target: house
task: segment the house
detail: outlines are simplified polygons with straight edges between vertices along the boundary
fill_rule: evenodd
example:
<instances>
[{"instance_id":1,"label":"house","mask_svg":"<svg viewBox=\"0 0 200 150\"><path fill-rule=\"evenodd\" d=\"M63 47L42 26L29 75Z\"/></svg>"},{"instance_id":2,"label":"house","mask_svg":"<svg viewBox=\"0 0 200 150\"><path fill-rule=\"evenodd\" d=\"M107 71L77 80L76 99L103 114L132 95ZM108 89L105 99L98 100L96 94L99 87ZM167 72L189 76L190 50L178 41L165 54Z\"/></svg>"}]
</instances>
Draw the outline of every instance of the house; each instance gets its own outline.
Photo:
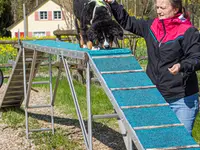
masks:
<instances>
[{"instance_id":1,"label":"house","mask_svg":"<svg viewBox=\"0 0 200 150\"><path fill-rule=\"evenodd\" d=\"M18 33L20 33L20 36L23 37L25 32L28 37L34 37L49 36L53 36L53 31L57 30L58 28L62 30L74 29L73 19L73 15L69 11L65 12L67 11L59 5L55 0L47 0L38 6L32 11L28 14L26 16L26 24L24 22L24 18L7 28L8 31L11 31L12 38L14 37L18 37ZM24 26L26 25L26 28Z\"/></svg>"}]
</instances>

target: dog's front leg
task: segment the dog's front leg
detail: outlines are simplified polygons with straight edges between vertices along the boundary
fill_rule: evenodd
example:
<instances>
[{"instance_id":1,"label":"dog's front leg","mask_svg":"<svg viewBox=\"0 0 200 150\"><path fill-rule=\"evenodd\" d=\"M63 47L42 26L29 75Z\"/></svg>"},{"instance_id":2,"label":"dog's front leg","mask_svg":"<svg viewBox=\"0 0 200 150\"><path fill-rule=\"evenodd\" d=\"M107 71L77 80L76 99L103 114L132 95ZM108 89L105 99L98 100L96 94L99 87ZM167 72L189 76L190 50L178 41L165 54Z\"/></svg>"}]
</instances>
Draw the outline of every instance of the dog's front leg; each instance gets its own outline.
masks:
<instances>
[{"instance_id":1,"label":"dog's front leg","mask_svg":"<svg viewBox=\"0 0 200 150\"><path fill-rule=\"evenodd\" d=\"M80 34L80 47L83 48L87 48L87 36L85 31L81 31Z\"/></svg>"},{"instance_id":2,"label":"dog's front leg","mask_svg":"<svg viewBox=\"0 0 200 150\"><path fill-rule=\"evenodd\" d=\"M88 41L87 44L88 49L95 50L100 50L100 47L98 46L98 42L94 41Z\"/></svg>"},{"instance_id":3,"label":"dog's front leg","mask_svg":"<svg viewBox=\"0 0 200 150\"><path fill-rule=\"evenodd\" d=\"M87 48L86 42L84 42L85 37L80 33L80 47L83 48Z\"/></svg>"},{"instance_id":4,"label":"dog's front leg","mask_svg":"<svg viewBox=\"0 0 200 150\"><path fill-rule=\"evenodd\" d=\"M95 31L93 27L90 27L88 31L87 32L88 42L87 43L87 47L92 50L98 50L101 48L98 47L99 43L97 39L98 39L96 29Z\"/></svg>"},{"instance_id":5,"label":"dog's front leg","mask_svg":"<svg viewBox=\"0 0 200 150\"><path fill-rule=\"evenodd\" d=\"M88 41L87 44L88 49L92 49L93 45L94 44L90 41Z\"/></svg>"},{"instance_id":6,"label":"dog's front leg","mask_svg":"<svg viewBox=\"0 0 200 150\"><path fill-rule=\"evenodd\" d=\"M87 27L86 20L85 16L82 16L80 22L80 31L81 29L80 36L80 40L81 38L80 43L82 48L87 48L87 42L88 40L86 32L88 28Z\"/></svg>"}]
</instances>

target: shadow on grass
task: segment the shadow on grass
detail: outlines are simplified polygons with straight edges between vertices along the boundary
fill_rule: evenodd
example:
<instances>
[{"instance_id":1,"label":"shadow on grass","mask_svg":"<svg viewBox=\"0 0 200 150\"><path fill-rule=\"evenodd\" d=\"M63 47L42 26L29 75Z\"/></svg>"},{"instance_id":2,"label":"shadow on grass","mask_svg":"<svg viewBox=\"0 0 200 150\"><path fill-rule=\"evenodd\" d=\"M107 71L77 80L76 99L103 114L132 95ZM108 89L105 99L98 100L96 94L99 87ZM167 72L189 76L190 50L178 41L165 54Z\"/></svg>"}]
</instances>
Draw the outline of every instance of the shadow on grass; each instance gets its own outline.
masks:
<instances>
[{"instance_id":1,"label":"shadow on grass","mask_svg":"<svg viewBox=\"0 0 200 150\"><path fill-rule=\"evenodd\" d=\"M126 149L122 136L119 132L117 132L111 128L101 123L98 123L93 121L93 128L92 133L93 131L93 137L94 137L101 142L106 145L110 148L114 150L124 150ZM74 126L80 128L79 121L76 119L62 118L55 116L54 117L54 123L57 124L69 126ZM36 119L45 121L51 123L50 117L49 115L37 114L33 113L29 113L29 116ZM87 121L84 121L85 125L87 125Z\"/></svg>"}]
</instances>

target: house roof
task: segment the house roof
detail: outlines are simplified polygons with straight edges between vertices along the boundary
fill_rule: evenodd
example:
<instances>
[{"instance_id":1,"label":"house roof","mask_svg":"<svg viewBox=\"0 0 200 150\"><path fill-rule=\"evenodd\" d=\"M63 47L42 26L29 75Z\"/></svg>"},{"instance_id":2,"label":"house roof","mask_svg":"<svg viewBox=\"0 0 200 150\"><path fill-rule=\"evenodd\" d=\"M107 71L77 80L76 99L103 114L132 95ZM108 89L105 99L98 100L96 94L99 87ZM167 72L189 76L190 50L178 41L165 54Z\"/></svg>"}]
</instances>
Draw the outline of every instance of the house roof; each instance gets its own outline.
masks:
<instances>
[{"instance_id":1,"label":"house roof","mask_svg":"<svg viewBox=\"0 0 200 150\"><path fill-rule=\"evenodd\" d=\"M41 4L36 7L31 11L27 14L27 16L31 15L31 14L41 7L49 1L52 1L58 5L62 7L57 1L58 0L47 0L41 3ZM7 28L5 28L9 31L13 28L24 20L24 18L21 19L17 21Z\"/></svg>"}]
</instances>

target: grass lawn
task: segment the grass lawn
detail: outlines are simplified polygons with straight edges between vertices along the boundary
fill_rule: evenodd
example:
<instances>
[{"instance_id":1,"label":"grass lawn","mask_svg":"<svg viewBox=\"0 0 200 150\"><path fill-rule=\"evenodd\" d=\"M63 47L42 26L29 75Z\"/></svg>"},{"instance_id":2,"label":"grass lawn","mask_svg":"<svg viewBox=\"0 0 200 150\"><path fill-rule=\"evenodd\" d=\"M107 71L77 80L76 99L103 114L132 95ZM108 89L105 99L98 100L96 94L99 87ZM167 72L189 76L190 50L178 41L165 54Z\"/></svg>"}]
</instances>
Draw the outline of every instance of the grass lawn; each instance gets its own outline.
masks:
<instances>
[{"instance_id":1,"label":"grass lawn","mask_svg":"<svg viewBox=\"0 0 200 150\"><path fill-rule=\"evenodd\" d=\"M193 136L196 142L198 142L200 145L200 113L198 113L198 114L195 121L194 127L192 133Z\"/></svg>"}]
</instances>

